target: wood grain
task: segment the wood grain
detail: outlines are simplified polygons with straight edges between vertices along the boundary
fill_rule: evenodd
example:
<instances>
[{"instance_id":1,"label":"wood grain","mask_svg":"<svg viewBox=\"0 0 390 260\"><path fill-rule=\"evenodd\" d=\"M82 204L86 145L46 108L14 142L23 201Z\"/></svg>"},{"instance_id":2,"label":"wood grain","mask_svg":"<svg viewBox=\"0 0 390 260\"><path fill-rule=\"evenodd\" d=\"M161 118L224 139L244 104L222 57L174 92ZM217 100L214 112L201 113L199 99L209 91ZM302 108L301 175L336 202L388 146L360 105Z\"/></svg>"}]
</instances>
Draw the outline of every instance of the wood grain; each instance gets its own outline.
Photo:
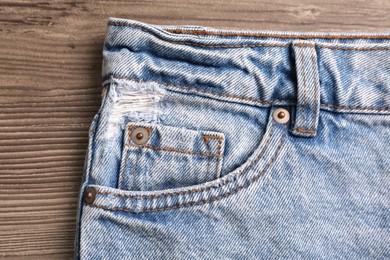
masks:
<instances>
[{"instance_id":1,"label":"wood grain","mask_svg":"<svg viewBox=\"0 0 390 260\"><path fill-rule=\"evenodd\" d=\"M358 1L349 0L313 1L300 0L206 1L155 0L151 1L50 1L0 0L0 190L0 255L6 259L71 259L73 255L73 244L75 231L76 201L81 179L84 157L86 152L88 127L100 104L101 54L108 16L126 18L157 24L192 24L235 29L279 30L298 31L352 31L381 32L390 30L390 1L382 0Z\"/></svg>"}]
</instances>

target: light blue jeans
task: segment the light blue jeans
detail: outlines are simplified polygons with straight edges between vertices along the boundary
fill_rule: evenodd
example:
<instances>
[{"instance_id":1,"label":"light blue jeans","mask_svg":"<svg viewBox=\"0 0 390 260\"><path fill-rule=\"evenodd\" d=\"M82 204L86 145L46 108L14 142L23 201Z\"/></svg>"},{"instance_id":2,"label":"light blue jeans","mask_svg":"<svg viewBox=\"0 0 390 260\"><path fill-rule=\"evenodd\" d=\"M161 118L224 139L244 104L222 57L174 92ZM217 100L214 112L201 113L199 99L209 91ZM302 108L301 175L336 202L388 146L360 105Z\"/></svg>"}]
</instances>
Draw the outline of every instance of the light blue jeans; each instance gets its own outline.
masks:
<instances>
[{"instance_id":1,"label":"light blue jeans","mask_svg":"<svg viewBox=\"0 0 390 260\"><path fill-rule=\"evenodd\" d=\"M79 202L75 259L347 259L390 259L390 34L293 33L221 29L197 26L167 26L147 24L138 21L110 18L104 47L102 104L90 127L89 144Z\"/></svg>"}]
</instances>

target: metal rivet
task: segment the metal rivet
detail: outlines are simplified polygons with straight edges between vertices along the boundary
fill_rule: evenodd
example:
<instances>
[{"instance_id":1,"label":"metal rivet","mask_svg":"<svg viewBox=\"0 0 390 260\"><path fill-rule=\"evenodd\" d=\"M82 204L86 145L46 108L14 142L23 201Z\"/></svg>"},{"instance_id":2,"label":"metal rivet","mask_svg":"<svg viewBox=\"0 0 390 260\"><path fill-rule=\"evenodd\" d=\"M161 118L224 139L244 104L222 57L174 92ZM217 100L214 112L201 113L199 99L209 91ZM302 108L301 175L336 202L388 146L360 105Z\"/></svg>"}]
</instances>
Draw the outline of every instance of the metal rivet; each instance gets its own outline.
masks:
<instances>
[{"instance_id":1,"label":"metal rivet","mask_svg":"<svg viewBox=\"0 0 390 260\"><path fill-rule=\"evenodd\" d=\"M136 144L140 145L144 144L148 141L149 135L149 134L148 130L142 127L138 127L138 128L133 129L130 136L132 141Z\"/></svg>"},{"instance_id":2,"label":"metal rivet","mask_svg":"<svg viewBox=\"0 0 390 260\"><path fill-rule=\"evenodd\" d=\"M278 113L278 118L283 119L285 117L285 113L281 111L281 112Z\"/></svg>"},{"instance_id":3,"label":"metal rivet","mask_svg":"<svg viewBox=\"0 0 390 260\"><path fill-rule=\"evenodd\" d=\"M274 111L273 116L275 121L281 124L283 124L287 123L290 119L290 115L289 111L283 108L278 108Z\"/></svg>"},{"instance_id":4,"label":"metal rivet","mask_svg":"<svg viewBox=\"0 0 390 260\"><path fill-rule=\"evenodd\" d=\"M89 187L85 192L85 197L84 195L85 201L88 205L89 204L93 203L95 199L96 195L96 191L95 188L91 187Z\"/></svg>"}]
</instances>

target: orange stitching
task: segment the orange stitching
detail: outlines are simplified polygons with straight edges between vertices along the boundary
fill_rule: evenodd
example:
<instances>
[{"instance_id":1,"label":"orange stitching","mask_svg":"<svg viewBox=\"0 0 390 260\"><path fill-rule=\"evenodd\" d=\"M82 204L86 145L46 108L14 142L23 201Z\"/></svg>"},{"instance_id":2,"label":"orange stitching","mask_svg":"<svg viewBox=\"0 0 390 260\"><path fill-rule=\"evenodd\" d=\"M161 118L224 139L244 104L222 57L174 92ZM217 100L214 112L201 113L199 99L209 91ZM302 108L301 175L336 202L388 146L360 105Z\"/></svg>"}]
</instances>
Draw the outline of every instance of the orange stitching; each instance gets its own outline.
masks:
<instances>
[{"instance_id":1,"label":"orange stitching","mask_svg":"<svg viewBox=\"0 0 390 260\"><path fill-rule=\"evenodd\" d=\"M388 35L384 36L376 35L337 35L339 36L333 35L285 35L265 33L241 33L219 32L201 31L197 30L175 29L164 29L167 31L172 33L183 34L207 35L232 36L248 36L263 37L282 38L286 38L307 39L311 38L318 39L386 39L390 38Z\"/></svg>"},{"instance_id":2,"label":"orange stitching","mask_svg":"<svg viewBox=\"0 0 390 260\"><path fill-rule=\"evenodd\" d=\"M159 150L177 152L187 154L196 154L209 157L219 157L219 155L217 154L209 154L201 152L192 152L188 151L180 150L174 148L166 147L160 147L152 146L148 144L141 145L129 144L131 143L127 144L126 145L126 146L130 146L142 148L146 148L155 150Z\"/></svg>"},{"instance_id":3,"label":"orange stitching","mask_svg":"<svg viewBox=\"0 0 390 260\"><path fill-rule=\"evenodd\" d=\"M222 141L224 139L222 137L218 136L207 135L203 135L202 137L206 143L207 142L210 140L208 140L209 138L214 139L218 139Z\"/></svg>"},{"instance_id":4,"label":"orange stitching","mask_svg":"<svg viewBox=\"0 0 390 260\"><path fill-rule=\"evenodd\" d=\"M314 47L315 45L314 44L306 43L296 43L293 45L300 47Z\"/></svg>"},{"instance_id":5,"label":"orange stitching","mask_svg":"<svg viewBox=\"0 0 390 260\"><path fill-rule=\"evenodd\" d=\"M223 138L219 136L206 135L202 136L202 137L207 144L209 141L209 139L218 139L218 156L216 164L216 168L215 173L216 171L216 178L220 177L220 174L217 174L218 172L218 168L221 155L221 144L223 140Z\"/></svg>"},{"instance_id":6,"label":"orange stitching","mask_svg":"<svg viewBox=\"0 0 390 260\"><path fill-rule=\"evenodd\" d=\"M293 35L259 34L235 34L225 35L208 32L203 34L208 34L227 36L246 36L269 37L278 38L301 39L389 39L390 36L374 36L376 35L366 36L353 35L347 36L331 36L325 35L321 36L309 35ZM276 47L289 48L289 46L280 44L269 44L265 43L261 44L253 44L231 45L209 45L197 43L187 42L180 42L167 40L162 38L149 30L136 25L120 23L118 22L109 22L108 25L120 26L124 26L136 28L153 35L161 40L172 43L177 44L191 45L196 46L208 48L242 48L247 47L251 48L258 47ZM390 50L390 47L339 47L333 46L326 45L317 47L322 48L341 50L371 51L382 50ZM174 30L166 29L167 32L179 33L180 30ZM197 31L189 31L190 33L184 32L187 34L202 34ZM305 45L297 45L300 46L307 46Z\"/></svg>"},{"instance_id":7,"label":"orange stitching","mask_svg":"<svg viewBox=\"0 0 390 260\"><path fill-rule=\"evenodd\" d=\"M233 98L237 99L253 101L254 102L264 104L271 104L277 102L284 102L289 103L295 101L287 100L276 100L278 99L268 101L264 101L253 98L232 95L228 94L220 93L213 91L190 87L175 84L152 80L136 79L137 78L126 77L116 76L112 75L113 78L128 80L129 80L142 83L145 82L154 82L158 84L180 88L190 90L197 92L203 92L212 94L217 96L221 96ZM355 110L389 110L390 112L390 108L384 108L362 107L363 108L356 107L336 106L336 105L321 103L321 105L326 106L337 108Z\"/></svg>"},{"instance_id":8,"label":"orange stitching","mask_svg":"<svg viewBox=\"0 0 390 260\"><path fill-rule=\"evenodd\" d=\"M316 131L314 130L309 130L298 128L296 128L295 131L305 133L316 133Z\"/></svg>"},{"instance_id":9,"label":"orange stitching","mask_svg":"<svg viewBox=\"0 0 390 260\"><path fill-rule=\"evenodd\" d=\"M218 155L222 154L221 153L221 149L222 141L224 139L220 138L217 138L219 139L218 142Z\"/></svg>"},{"instance_id":10,"label":"orange stitching","mask_svg":"<svg viewBox=\"0 0 390 260\"><path fill-rule=\"evenodd\" d=\"M187 191L175 192L170 193L161 195L126 195L115 193L113 195L118 197L127 198L163 198L169 196L174 196L184 194L189 194L197 192L202 192L210 189L214 187L204 187L206 188L201 188ZM270 143L271 138L274 132L274 123L272 123L272 127L270 131L271 131L263 148L259 155L250 164L244 169L239 172L238 175L240 175L244 173L252 167L256 162L264 153L265 151L268 147ZM234 181L236 179L229 179L225 181L225 185L229 183ZM97 194L110 194L112 193L106 192L97 192Z\"/></svg>"},{"instance_id":11,"label":"orange stitching","mask_svg":"<svg viewBox=\"0 0 390 260\"><path fill-rule=\"evenodd\" d=\"M232 45L211 45L201 44L183 41L173 41L161 38L160 36L149 30L136 25L128 24L124 24L116 22L110 22L107 24L111 25L120 26L124 26L136 28L151 34L160 39L161 40L172 43L176 44L189 45L202 47L209 48L242 48L247 47L251 48L256 47L278 47L289 48L289 46L280 44L269 44L265 43L261 44L252 44Z\"/></svg>"},{"instance_id":12,"label":"orange stitching","mask_svg":"<svg viewBox=\"0 0 390 260\"><path fill-rule=\"evenodd\" d=\"M218 34L213 32L209 32L189 30L181 33L190 34L209 34L225 36L249 36L266 37L279 38L302 39L311 39L309 38L318 39L389 39L390 36L361 36L357 35L343 36L336 36L326 35L322 36L308 35L288 35L266 34L232 34L222 33ZM275 44L253 44L231 45L210 45L200 44L188 42L184 42L172 41L164 39L149 30L136 25L122 23L116 22L109 22L108 25L121 26L131 27L136 28L151 34L157 37L161 40L172 43L177 44L190 45L209 48L232 48L255 47L278 47L289 48L289 45ZM360 51L379 50L390 50L390 47L371 47L373 48L365 47L343 47L329 46L326 45L322 46L317 47L324 48L340 50L356 50ZM180 33L181 29L165 29L166 31L176 33ZM296 46L307 46L299 44Z\"/></svg>"},{"instance_id":13,"label":"orange stitching","mask_svg":"<svg viewBox=\"0 0 390 260\"><path fill-rule=\"evenodd\" d=\"M182 205L166 207L153 209L146 209L138 211L137 212L137 213L146 212L153 212L163 210L167 210L171 209L187 207L195 205L200 205L215 201L229 196L238 192L243 189L248 187L251 184L256 181L261 177L264 175L264 174L272 164L279 154L281 148L283 143L284 143L284 134L279 144L274 155L261 172L242 186L237 188L236 189L229 192L210 199L203 201L188 203ZM117 211L117 210L127 212L134 212L136 211L132 210L120 207L116 208L109 208L105 206L101 206L94 204L86 204L85 202L82 204L89 206L100 208L108 210ZM259 157L258 157L254 160L256 161Z\"/></svg>"},{"instance_id":14,"label":"orange stitching","mask_svg":"<svg viewBox=\"0 0 390 260\"><path fill-rule=\"evenodd\" d=\"M300 38L305 39L309 38L328 39L380 39L386 39L390 38L387 34L386 36L380 35L323 35L286 35L266 33L244 33L218 32L202 31L198 30L180 29L164 29L164 30L172 33L181 34L209 35L230 36L251 36L262 37L285 38ZM146 29L139 26L124 23L120 22L109 21L108 24L118 26L126 26L131 27L138 28L145 31L150 32L150 31Z\"/></svg>"}]
</instances>

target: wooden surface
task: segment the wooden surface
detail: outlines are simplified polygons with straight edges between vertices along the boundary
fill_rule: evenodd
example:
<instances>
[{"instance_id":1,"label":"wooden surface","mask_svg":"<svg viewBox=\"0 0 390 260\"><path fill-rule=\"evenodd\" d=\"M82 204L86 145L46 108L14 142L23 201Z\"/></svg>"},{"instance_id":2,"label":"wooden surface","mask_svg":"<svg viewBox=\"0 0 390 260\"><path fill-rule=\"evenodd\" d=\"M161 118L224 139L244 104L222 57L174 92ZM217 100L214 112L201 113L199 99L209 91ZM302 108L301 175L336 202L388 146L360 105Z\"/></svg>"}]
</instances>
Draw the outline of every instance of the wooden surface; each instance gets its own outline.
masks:
<instances>
[{"instance_id":1,"label":"wooden surface","mask_svg":"<svg viewBox=\"0 0 390 260\"><path fill-rule=\"evenodd\" d=\"M149 1L50 1L0 0L0 190L0 255L6 259L71 259L73 254L73 243L75 230L76 202L87 144L87 134L89 125L100 104L102 47L108 17L126 18L159 24L190 24L239 29L306 31L358 31L381 32L390 30L390 1L384 0L355 1L349 0L314 1L294 0L194 1L167 0Z\"/></svg>"}]
</instances>

